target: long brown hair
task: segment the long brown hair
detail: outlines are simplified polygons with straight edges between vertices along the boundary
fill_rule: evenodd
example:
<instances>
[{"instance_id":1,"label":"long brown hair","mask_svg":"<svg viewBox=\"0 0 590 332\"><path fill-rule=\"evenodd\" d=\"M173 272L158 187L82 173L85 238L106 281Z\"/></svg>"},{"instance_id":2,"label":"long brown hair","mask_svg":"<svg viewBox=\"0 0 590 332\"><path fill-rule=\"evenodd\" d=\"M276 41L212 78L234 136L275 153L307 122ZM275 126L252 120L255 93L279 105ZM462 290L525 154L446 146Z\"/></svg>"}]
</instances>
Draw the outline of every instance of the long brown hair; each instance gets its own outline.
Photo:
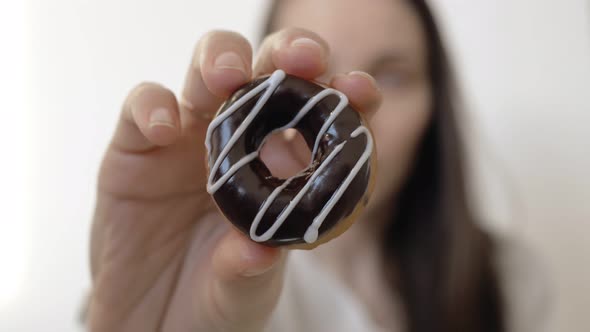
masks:
<instances>
[{"instance_id":1,"label":"long brown hair","mask_svg":"<svg viewBox=\"0 0 590 332\"><path fill-rule=\"evenodd\" d=\"M386 270L394 292L398 292L404 305L409 332L455 331L486 332L505 332L502 297L496 269L493 262L494 244L489 235L479 228L468 206L465 182L463 150L456 120L457 109L454 103L455 89L448 59L440 34L430 8L424 0L408 0L420 19L426 33L428 52L429 75L433 100L432 116L420 144L410 173L392 205L396 207L382 241ZM281 1L273 1L264 31L266 35L273 30L275 16Z\"/></svg>"}]
</instances>

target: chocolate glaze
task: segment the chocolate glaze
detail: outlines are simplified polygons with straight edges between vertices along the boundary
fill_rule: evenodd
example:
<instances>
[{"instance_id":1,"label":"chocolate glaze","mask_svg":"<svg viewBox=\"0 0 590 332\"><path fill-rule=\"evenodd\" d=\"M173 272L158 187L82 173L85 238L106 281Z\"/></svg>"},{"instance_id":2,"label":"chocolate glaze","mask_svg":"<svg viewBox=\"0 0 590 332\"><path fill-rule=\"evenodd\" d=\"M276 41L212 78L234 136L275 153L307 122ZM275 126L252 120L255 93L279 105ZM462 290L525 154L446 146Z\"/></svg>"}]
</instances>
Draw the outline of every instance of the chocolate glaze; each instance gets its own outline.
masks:
<instances>
[{"instance_id":1,"label":"chocolate glaze","mask_svg":"<svg viewBox=\"0 0 590 332\"><path fill-rule=\"evenodd\" d=\"M262 243L271 246L275 246L304 243L304 233L332 195L358 161L367 144L367 137L363 135L350 139L351 133L365 123L353 107L347 106L334 121L321 140L313 163L281 192L270 206L261 221L256 234L261 234L271 227L277 217L304 185L313 173L337 144L347 141L342 150L314 181L307 193L270 240ZM292 76L287 75L269 99L253 122L238 140L222 163L214 177L215 181L225 174L230 167L247 154L257 150L265 137L272 131L287 124L311 97L324 89L321 85ZM256 159L242 167L212 195L214 200L225 217L245 234L249 235L250 226L261 206L274 189L286 181L273 177L268 169L260 159ZM363 166L341 198L328 215L318 231L320 237L352 213L363 197L369 184L371 169L370 159ZM212 131L208 163L210 169L235 130L242 122L262 94L247 102ZM312 108L294 128L300 132L311 150L321 127L339 102L339 97L332 95L325 98ZM266 80L265 76L247 84L239 89L222 105L217 115L222 114L237 100L249 91Z\"/></svg>"}]
</instances>

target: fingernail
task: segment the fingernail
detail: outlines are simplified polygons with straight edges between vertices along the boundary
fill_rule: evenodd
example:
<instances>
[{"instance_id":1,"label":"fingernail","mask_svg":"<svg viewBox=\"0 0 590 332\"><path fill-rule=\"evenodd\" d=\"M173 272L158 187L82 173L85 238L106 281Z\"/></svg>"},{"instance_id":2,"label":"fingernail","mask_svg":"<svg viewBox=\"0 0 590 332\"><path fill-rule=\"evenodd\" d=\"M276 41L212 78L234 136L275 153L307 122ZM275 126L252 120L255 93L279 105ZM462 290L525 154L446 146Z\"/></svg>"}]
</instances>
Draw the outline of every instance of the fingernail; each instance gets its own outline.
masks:
<instances>
[{"instance_id":1,"label":"fingernail","mask_svg":"<svg viewBox=\"0 0 590 332\"><path fill-rule=\"evenodd\" d=\"M361 71L352 71L346 74L351 75L353 75L362 77L368 80L373 87L377 89L378 89L378 86L374 78L369 74L365 72Z\"/></svg>"},{"instance_id":2,"label":"fingernail","mask_svg":"<svg viewBox=\"0 0 590 332\"><path fill-rule=\"evenodd\" d=\"M284 130L284 136L287 141L290 141L294 139L297 133L297 130L292 128L291 128Z\"/></svg>"},{"instance_id":3,"label":"fingernail","mask_svg":"<svg viewBox=\"0 0 590 332\"><path fill-rule=\"evenodd\" d=\"M255 268L245 269L247 270L242 271L241 275L245 277L254 277L259 276L267 272L273 268L275 264L274 263L269 266L262 268L261 267Z\"/></svg>"},{"instance_id":4,"label":"fingernail","mask_svg":"<svg viewBox=\"0 0 590 332\"><path fill-rule=\"evenodd\" d=\"M150 113L149 120L149 127L160 126L165 126L175 128L174 121L169 110L165 108L156 108Z\"/></svg>"},{"instance_id":5,"label":"fingernail","mask_svg":"<svg viewBox=\"0 0 590 332\"><path fill-rule=\"evenodd\" d=\"M303 37L293 40L290 45L292 47L298 47L307 48L315 50L321 51L321 45L313 39Z\"/></svg>"},{"instance_id":6,"label":"fingernail","mask_svg":"<svg viewBox=\"0 0 590 332\"><path fill-rule=\"evenodd\" d=\"M243 60L237 53L230 51L221 54L217 56L214 62L214 68L219 70L220 69L228 69L237 70L246 75L246 67Z\"/></svg>"},{"instance_id":7,"label":"fingernail","mask_svg":"<svg viewBox=\"0 0 590 332\"><path fill-rule=\"evenodd\" d=\"M252 277L259 276L273 269L279 260L281 254L282 256L282 251L276 253L269 256L269 250L275 250L273 249L249 246L251 247L243 250L241 254L244 260L252 262L256 262L258 264L253 264L241 272L241 275L245 277ZM278 254L279 256L273 256ZM267 256L264 258L262 257Z\"/></svg>"}]
</instances>

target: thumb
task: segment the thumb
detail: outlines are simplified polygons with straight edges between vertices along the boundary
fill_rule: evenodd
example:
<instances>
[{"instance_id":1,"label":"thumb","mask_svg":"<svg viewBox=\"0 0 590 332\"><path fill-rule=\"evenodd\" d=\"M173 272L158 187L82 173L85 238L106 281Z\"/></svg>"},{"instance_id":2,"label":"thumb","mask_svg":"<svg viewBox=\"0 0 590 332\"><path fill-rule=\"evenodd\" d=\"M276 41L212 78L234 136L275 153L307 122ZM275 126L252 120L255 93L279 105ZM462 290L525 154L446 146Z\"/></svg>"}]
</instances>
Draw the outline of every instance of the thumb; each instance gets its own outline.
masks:
<instances>
[{"instance_id":1,"label":"thumb","mask_svg":"<svg viewBox=\"0 0 590 332\"><path fill-rule=\"evenodd\" d=\"M212 257L213 279L209 289L213 323L220 331L261 331L277 303L282 287L284 270L285 254L282 249L263 246L248 239L243 235L232 229L219 243Z\"/></svg>"}]
</instances>

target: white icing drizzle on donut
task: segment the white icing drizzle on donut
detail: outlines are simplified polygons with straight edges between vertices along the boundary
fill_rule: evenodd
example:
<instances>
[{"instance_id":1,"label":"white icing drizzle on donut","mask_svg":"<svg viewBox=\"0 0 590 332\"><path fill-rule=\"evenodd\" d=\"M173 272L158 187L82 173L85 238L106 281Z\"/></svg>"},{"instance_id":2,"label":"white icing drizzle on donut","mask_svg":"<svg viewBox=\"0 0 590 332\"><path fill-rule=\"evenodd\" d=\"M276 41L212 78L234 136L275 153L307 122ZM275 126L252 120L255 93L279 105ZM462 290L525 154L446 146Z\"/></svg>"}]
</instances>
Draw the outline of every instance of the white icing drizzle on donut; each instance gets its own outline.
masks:
<instances>
[{"instance_id":1,"label":"white icing drizzle on donut","mask_svg":"<svg viewBox=\"0 0 590 332\"><path fill-rule=\"evenodd\" d=\"M273 224L265 233L259 236L255 234L260 222L266 211L270 205L278 195L295 177L292 177L286 180L281 186L277 187L265 201L256 216L254 221L251 226L250 231L250 236L254 241L261 242L269 240L288 217L292 211L301 200L320 173L342 149L346 141L344 141L336 146L309 179L304 186L281 212Z\"/></svg>"},{"instance_id":2,"label":"white icing drizzle on donut","mask_svg":"<svg viewBox=\"0 0 590 332\"><path fill-rule=\"evenodd\" d=\"M310 163L313 163L321 139L336 118L348 104L348 99L344 94L336 90L328 88L323 90L309 99L290 122L283 126L273 130L265 137L257 150L248 154L232 165L226 173L213 183L213 179L223 161L236 142L248 127L276 89L287 75L281 70L276 70L269 78L237 100L224 112L212 120L208 128L205 141L207 150L211 152L211 138L213 130L242 106L261 92L266 90L256 103L254 107L234 132L210 169L207 185L207 191L212 195L242 167L258 157L260 150L266 140L272 133L296 126L299 121L318 103L329 95L336 95L340 99L338 104L320 129L315 140ZM258 226L267 210L282 190L288 186L300 173L285 180L285 182L275 189L263 203L250 228L250 236L254 241L261 242L271 239L292 211L300 201L319 174L342 149L346 141L336 146L312 175L305 185L281 212L271 227L261 235L255 234ZM367 136L367 144L363 153L347 177L334 193L306 231L303 239L310 244L318 239L318 230L329 213L336 204L372 153L373 143L371 135L366 127L360 126L351 133L352 139L363 133Z\"/></svg>"},{"instance_id":3,"label":"white icing drizzle on donut","mask_svg":"<svg viewBox=\"0 0 590 332\"><path fill-rule=\"evenodd\" d=\"M229 178L232 174L236 172L239 168L255 158L251 157L254 152L243 158L230 168L229 176L223 176L214 183L213 182L214 175L216 174L222 162L236 142L253 120L278 86L282 82L286 75L282 70L277 70L266 80L240 98L224 112L211 121L206 134L205 144L208 151L211 152L211 137L213 130L217 127L228 117L237 111L241 106L254 97L263 90L266 90L256 103L252 110L238 127L215 161L213 166L210 170L207 185L207 190L209 194L215 193ZM249 157L252 158L248 161L243 161ZM255 156L259 156L257 150Z\"/></svg>"},{"instance_id":4,"label":"white icing drizzle on donut","mask_svg":"<svg viewBox=\"0 0 590 332\"><path fill-rule=\"evenodd\" d=\"M318 230L329 213L339 200L362 167L368 160L372 154L373 144L372 136L367 128L363 126L359 126L349 135L354 138L361 134L365 134L367 138L367 142L363 153L347 177L332 196L322 210L314 219L313 223L308 228L304 236L304 240L308 243L312 243L316 241L318 237Z\"/></svg>"}]
</instances>

